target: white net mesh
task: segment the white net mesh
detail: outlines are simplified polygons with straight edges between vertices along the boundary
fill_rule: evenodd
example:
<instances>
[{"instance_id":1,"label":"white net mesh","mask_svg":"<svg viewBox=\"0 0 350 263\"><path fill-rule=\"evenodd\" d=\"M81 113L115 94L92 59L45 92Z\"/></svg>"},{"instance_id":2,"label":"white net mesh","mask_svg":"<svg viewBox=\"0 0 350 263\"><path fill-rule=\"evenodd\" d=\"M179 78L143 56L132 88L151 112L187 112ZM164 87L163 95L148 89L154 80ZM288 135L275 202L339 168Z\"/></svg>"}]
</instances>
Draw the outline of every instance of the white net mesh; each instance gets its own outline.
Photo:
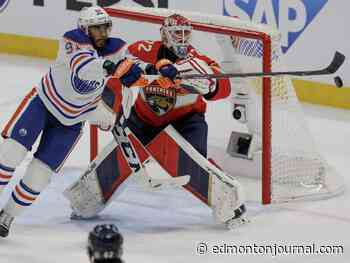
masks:
<instances>
[{"instance_id":1,"label":"white net mesh","mask_svg":"<svg viewBox=\"0 0 350 263\"><path fill-rule=\"evenodd\" d=\"M253 101L249 116L250 127L250 132L257 135L257 140L258 148L255 155L261 154L262 137L263 133L270 132L271 144L271 179L271 202L276 202L289 201L294 199L313 198L336 194L342 191L342 184L341 180L337 181L338 174L331 168L318 152L312 136L309 131L302 109L297 97L290 77L284 76L271 78L270 92L271 104L271 131L266 130L263 125L262 109L264 101L262 89L264 88L262 78L251 79L243 82L250 99ZM262 58L263 50L261 41L248 39L244 38L232 41L236 44L236 52L235 56L240 57L241 71L246 72L259 71L258 62ZM271 71L282 71L286 70L283 65L280 42L277 34L273 39L271 60L272 64Z\"/></svg>"},{"instance_id":2,"label":"white net mesh","mask_svg":"<svg viewBox=\"0 0 350 263\"><path fill-rule=\"evenodd\" d=\"M270 163L271 167L269 174L265 174L263 178L271 181L271 184L265 184L263 192L270 194L272 202L288 201L300 198L330 195L341 192L343 183L336 179L337 175L320 155L316 149L313 139L309 132L302 110L289 77L273 77L270 84L261 78L249 79L233 79L231 83L233 88L233 97L238 93L247 94L250 100L249 104L247 130L257 138L257 146L251 162L256 166L254 177L261 178L263 170L261 161ZM222 63L227 70L237 72L260 72L271 65L270 70L275 71L285 70L283 66L280 43L280 34L276 31L265 26L227 17L164 9L157 9L123 8L118 6L107 11L114 17L114 34L126 40L130 43L139 40L159 40L159 24L163 17L176 13L180 13L195 22L197 31L195 31L192 44L202 53ZM270 89L269 97L271 98L271 114L263 114L263 107L269 107L268 100L263 99L263 89ZM267 38L271 39L271 56L264 60L263 56L267 49L266 43L261 40ZM271 159L266 161L262 156L262 150L271 152ZM271 148L263 144L262 138L264 134L268 136ZM230 172L235 170L231 158L228 164ZM270 120L268 125L263 126L263 120ZM235 122L232 116L229 122ZM229 133L223 128L222 133ZM231 117L230 110L226 114ZM247 163L245 160L240 163Z\"/></svg>"}]
</instances>

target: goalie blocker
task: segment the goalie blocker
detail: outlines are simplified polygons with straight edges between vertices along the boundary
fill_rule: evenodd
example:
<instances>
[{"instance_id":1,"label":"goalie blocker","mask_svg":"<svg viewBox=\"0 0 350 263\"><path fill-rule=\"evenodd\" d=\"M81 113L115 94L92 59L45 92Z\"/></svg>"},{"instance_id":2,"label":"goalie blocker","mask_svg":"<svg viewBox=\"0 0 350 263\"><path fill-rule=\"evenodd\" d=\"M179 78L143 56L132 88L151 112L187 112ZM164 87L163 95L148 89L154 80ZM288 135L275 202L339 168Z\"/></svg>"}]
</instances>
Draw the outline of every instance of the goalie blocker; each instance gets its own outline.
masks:
<instances>
[{"instance_id":1,"label":"goalie blocker","mask_svg":"<svg viewBox=\"0 0 350 263\"><path fill-rule=\"evenodd\" d=\"M73 210L74 217L83 218L93 217L105 208L111 200L115 199L125 188L129 179L134 177L149 189L156 189L163 184L182 186L213 209L213 215L218 222L226 224L230 229L248 221L243 215L245 211L245 207L243 203L243 191L241 186L235 178L223 172L194 149L172 126L168 126L145 147L141 143L128 128L126 134L131 145L127 146L127 139L122 139L124 147L128 148L129 155L138 158L142 164L142 168L134 172L124 155L121 147L114 141L107 145L77 182L65 190L64 194L70 202ZM196 174L191 174L191 180L188 184L188 175L184 175L184 169L188 170L188 164L193 171L200 171ZM186 165L183 161L187 159Z\"/></svg>"}]
</instances>

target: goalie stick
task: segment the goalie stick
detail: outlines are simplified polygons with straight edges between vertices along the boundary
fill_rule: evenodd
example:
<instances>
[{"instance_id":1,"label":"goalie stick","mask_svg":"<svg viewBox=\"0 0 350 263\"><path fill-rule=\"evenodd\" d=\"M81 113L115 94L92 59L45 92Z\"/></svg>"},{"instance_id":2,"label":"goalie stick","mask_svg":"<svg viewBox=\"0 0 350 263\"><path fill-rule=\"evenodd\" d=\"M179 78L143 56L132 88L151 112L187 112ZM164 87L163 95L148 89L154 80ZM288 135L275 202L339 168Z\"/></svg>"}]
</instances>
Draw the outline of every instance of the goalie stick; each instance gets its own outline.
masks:
<instances>
[{"instance_id":1,"label":"goalie stick","mask_svg":"<svg viewBox=\"0 0 350 263\"><path fill-rule=\"evenodd\" d=\"M341 53L336 51L331 62L326 68L318 70L300 71L291 71L269 72L264 72L242 73L230 73L208 74L192 74L180 75L176 77L181 80L192 79L217 79L238 78L261 77L269 77L286 75L289 76L309 76L328 75L336 73L341 66L342 66L344 62L346 57ZM145 75L144 77L150 82L154 81L160 77L160 75ZM188 91L192 93L196 93L193 89Z\"/></svg>"},{"instance_id":2,"label":"goalie stick","mask_svg":"<svg viewBox=\"0 0 350 263\"><path fill-rule=\"evenodd\" d=\"M295 76L308 76L327 75L334 74L341 67L344 62L346 57L341 53L336 51L331 62L326 68L318 70L302 71L291 71L269 72L265 72L243 73L233 73L211 74L188 74L178 77L181 79L215 79L236 78L259 77L268 77L284 75Z\"/></svg>"},{"instance_id":3,"label":"goalie stick","mask_svg":"<svg viewBox=\"0 0 350 263\"><path fill-rule=\"evenodd\" d=\"M165 186L182 186L188 183L190 179L189 175L180 176L176 177L170 177L165 179L156 178L150 175L148 175L146 169L144 169L142 164L138 156L134 146L128 136L130 132L129 128L123 126L125 121L123 114L121 119L115 126L112 131L113 136L117 143L121 148L122 153L127 161L129 166L135 174L137 173L141 173L141 179L145 180L145 184L152 189L159 188ZM144 146L143 149L151 158L152 156Z\"/></svg>"}]
</instances>

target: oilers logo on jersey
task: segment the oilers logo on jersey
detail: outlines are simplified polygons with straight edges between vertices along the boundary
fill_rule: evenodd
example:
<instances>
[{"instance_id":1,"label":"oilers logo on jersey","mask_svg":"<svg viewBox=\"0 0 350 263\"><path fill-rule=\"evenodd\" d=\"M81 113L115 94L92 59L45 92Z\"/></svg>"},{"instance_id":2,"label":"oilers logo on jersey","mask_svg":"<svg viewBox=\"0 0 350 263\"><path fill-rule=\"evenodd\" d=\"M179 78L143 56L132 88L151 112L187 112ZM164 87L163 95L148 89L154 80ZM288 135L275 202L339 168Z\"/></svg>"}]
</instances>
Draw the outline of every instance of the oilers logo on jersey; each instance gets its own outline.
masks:
<instances>
[{"instance_id":1,"label":"oilers logo on jersey","mask_svg":"<svg viewBox=\"0 0 350 263\"><path fill-rule=\"evenodd\" d=\"M37 87L38 94L48 110L64 125L72 125L87 120L92 112L95 110L101 98L101 95L108 79L102 66L105 60L105 57L112 61L117 62L124 57L126 44L123 40L115 38L108 39L105 47L101 50L95 50L90 40L83 31L79 29L66 32L60 42L59 53L55 63L51 66L49 71L43 78Z\"/></svg>"},{"instance_id":2,"label":"oilers logo on jersey","mask_svg":"<svg viewBox=\"0 0 350 263\"><path fill-rule=\"evenodd\" d=\"M104 87L105 82L106 81L102 80L102 83L98 81L94 80L83 80L78 77L79 76L74 75L73 77L72 75L72 86L74 90L78 93L83 94L87 94L93 91Z\"/></svg>"}]
</instances>

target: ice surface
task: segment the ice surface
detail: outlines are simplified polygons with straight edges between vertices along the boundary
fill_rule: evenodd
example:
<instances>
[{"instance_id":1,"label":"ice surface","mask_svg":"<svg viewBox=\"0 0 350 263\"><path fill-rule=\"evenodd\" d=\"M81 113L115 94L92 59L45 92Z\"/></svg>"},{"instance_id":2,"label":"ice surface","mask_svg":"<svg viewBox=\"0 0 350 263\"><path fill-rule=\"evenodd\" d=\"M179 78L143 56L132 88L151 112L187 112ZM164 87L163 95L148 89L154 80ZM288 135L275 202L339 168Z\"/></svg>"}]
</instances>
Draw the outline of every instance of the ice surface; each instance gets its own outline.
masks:
<instances>
[{"instance_id":1,"label":"ice surface","mask_svg":"<svg viewBox=\"0 0 350 263\"><path fill-rule=\"evenodd\" d=\"M85 251L87 233L96 223L115 223L125 236L124 258L127 263L146 262L177 262L181 263L188 262L294 262L302 263L317 262L349 262L350 234L350 195L348 190L344 195L328 200L279 205L264 207L256 202L249 202L248 206L251 223L236 230L229 232L214 222L209 209L183 190L170 190L158 192L146 192L138 186L132 185L95 220L80 222L69 220L69 206L61 193L79 174L88 163L88 136L85 135L59 175L55 176L51 185L40 197L37 202L16 220L10 235L7 239L0 239L0 263L23 263L88 262ZM305 105L304 108L313 134L323 155L334 166L345 179L347 189L350 185L349 172L350 144L350 115L348 111ZM0 55L1 88L0 105L1 114L0 123L2 127L16 108L21 99L38 81L49 65L49 61L13 56ZM197 255L195 246L200 242L206 242L211 246L226 243L230 245L272 245L276 244L301 245L314 243L319 246L324 245L343 245L345 253L341 256L296 256L278 256L274 258L270 255L228 255L224 256L212 255ZM231 129L226 123L220 130L210 125L210 142L222 141L222 132L226 131L227 136ZM225 104L215 103L210 106L208 118L210 124L217 119L214 114L225 114ZM29 160L30 155L16 172L16 180L10 186L17 182ZM0 197L0 206L9 198L11 186Z\"/></svg>"}]
</instances>

